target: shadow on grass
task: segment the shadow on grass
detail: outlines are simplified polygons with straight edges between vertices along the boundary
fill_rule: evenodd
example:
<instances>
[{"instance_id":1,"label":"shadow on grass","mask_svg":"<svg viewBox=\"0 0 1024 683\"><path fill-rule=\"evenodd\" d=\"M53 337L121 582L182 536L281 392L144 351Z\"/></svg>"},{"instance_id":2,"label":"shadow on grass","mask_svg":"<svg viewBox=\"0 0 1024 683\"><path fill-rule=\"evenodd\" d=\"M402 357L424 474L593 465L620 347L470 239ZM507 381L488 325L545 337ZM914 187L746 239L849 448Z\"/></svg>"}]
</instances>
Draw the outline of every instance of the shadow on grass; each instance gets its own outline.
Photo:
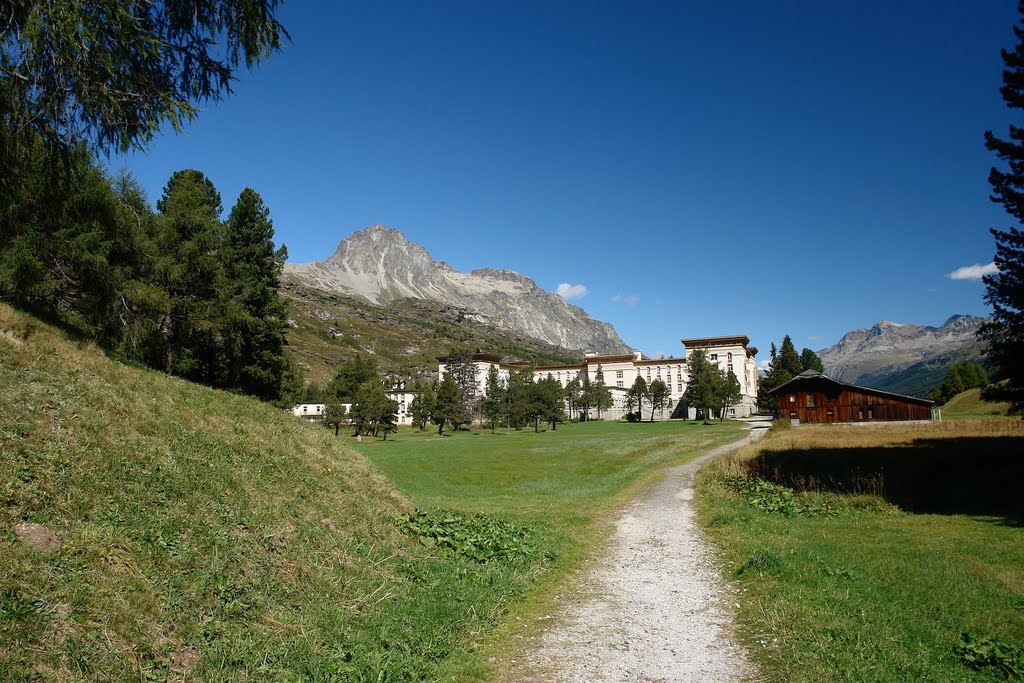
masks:
<instances>
[{"instance_id":1,"label":"shadow on grass","mask_svg":"<svg viewBox=\"0 0 1024 683\"><path fill-rule=\"evenodd\" d=\"M1024 518L1024 463L1023 440L1015 437L962 437L949 439L920 439L904 446L858 448L823 448L765 452L751 463L751 473L801 491L811 490L859 494L876 494L910 512L978 515L1006 517L1008 525L1019 526Z\"/></svg>"}]
</instances>

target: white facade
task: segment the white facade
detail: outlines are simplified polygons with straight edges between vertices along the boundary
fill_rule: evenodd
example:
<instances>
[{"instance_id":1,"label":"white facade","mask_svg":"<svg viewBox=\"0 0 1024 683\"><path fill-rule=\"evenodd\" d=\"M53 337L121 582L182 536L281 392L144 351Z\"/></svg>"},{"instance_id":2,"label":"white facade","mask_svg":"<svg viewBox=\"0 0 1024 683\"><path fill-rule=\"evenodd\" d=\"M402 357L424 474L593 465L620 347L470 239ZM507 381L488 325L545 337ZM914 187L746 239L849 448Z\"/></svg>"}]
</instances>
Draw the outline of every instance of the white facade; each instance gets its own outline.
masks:
<instances>
[{"instance_id":1,"label":"white facade","mask_svg":"<svg viewBox=\"0 0 1024 683\"><path fill-rule=\"evenodd\" d=\"M303 418L312 421L320 421L323 419L325 404L319 403L304 403L294 406L290 411L294 416Z\"/></svg>"},{"instance_id":2,"label":"white facade","mask_svg":"<svg viewBox=\"0 0 1024 683\"><path fill-rule=\"evenodd\" d=\"M688 359L694 350L703 350L708 360L716 364L723 372L732 370L740 383L742 398L741 403L731 408L728 417L743 417L751 414L756 410L757 385L756 348L749 347L749 339L743 336L682 339L685 348L685 356L659 359L644 359L640 353L599 355L589 353L582 364L574 365L540 366L534 369L534 381L551 376L564 387L576 379L582 381L585 374L593 384L601 372L604 384L612 391L613 407L601 415L608 419L622 419L626 413L626 394L638 377L643 377L648 385L656 379L661 379L670 391L665 407L655 415L655 419L674 417L696 419L696 411L682 403L689 379ZM499 356L478 353L472 358L476 369L478 395L483 395L489 368L496 365L501 380L506 380L510 371L525 364L501 364ZM439 358L439 377L443 377L447 369L446 358ZM650 419L650 406L644 405L640 413L646 419Z\"/></svg>"}]
</instances>

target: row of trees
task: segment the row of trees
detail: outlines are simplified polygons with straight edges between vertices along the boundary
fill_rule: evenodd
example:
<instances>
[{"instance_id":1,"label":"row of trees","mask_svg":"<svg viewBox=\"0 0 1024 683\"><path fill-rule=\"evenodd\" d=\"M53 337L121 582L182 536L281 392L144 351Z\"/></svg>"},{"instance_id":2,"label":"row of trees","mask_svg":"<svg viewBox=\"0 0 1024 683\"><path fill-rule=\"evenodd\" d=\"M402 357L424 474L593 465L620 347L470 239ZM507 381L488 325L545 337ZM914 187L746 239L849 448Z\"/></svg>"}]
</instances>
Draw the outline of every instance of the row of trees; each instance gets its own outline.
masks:
<instances>
[{"instance_id":1,"label":"row of trees","mask_svg":"<svg viewBox=\"0 0 1024 683\"><path fill-rule=\"evenodd\" d=\"M222 199L211 181L197 169L174 172L153 211L138 183L125 172L109 179L83 148L68 157L59 172L49 165L52 161L41 142L17 182L6 187L16 200L0 207L0 295L27 309L60 323L122 358L211 386L285 402L301 397L301 375L284 348L285 304L278 291L286 250L275 246L269 209L255 190L244 188L224 221Z\"/></svg>"}]
</instances>

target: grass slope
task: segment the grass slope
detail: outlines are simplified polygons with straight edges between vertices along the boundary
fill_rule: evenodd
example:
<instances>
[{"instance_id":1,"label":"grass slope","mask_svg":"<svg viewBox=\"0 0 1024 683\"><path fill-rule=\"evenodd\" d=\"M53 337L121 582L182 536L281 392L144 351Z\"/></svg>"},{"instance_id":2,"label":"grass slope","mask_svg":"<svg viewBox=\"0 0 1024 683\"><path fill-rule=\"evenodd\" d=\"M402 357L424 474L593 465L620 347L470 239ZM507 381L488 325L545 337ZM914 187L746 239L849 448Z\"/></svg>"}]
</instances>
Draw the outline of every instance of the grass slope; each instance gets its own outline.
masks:
<instances>
[{"instance_id":1,"label":"grass slope","mask_svg":"<svg viewBox=\"0 0 1024 683\"><path fill-rule=\"evenodd\" d=\"M981 399L981 389L974 388L956 395L941 407L943 419L987 419L1008 416L1010 404L1006 403L994 403L986 402Z\"/></svg>"},{"instance_id":2,"label":"grass slope","mask_svg":"<svg viewBox=\"0 0 1024 683\"><path fill-rule=\"evenodd\" d=\"M986 484L977 482L969 497L974 516L957 514L966 499L953 495L945 511L933 496L910 496L930 509L930 514L906 512L884 499L891 495L907 498L906 481L890 493L888 475L912 461L920 494L928 494L934 480L949 479L944 468L969 474L978 458L1001 471L988 470L989 486L1001 477L1020 483L1024 434L1019 421L991 423L945 423L920 427L846 428L836 426L802 427L769 435L761 444L703 469L698 482L699 520L724 555L727 570L741 587L740 615L742 634L769 681L970 681L1007 680L990 666L976 670L965 665L955 649L963 631L1020 647L1024 644L1024 527L998 503L986 513ZM765 463L762 473L808 491L794 494L790 489L738 477ZM843 458L846 478L836 476L836 458Z\"/></svg>"},{"instance_id":3,"label":"grass slope","mask_svg":"<svg viewBox=\"0 0 1024 683\"><path fill-rule=\"evenodd\" d=\"M330 294L286 282L283 292L290 302L289 315L293 323L287 331L289 347L299 360L308 379L325 382L335 376L339 363L357 352L375 356L383 369L411 376L427 376L437 371L436 356L446 354L455 346L473 348L543 364L580 363L582 354L555 346L529 337L476 322L464 311L431 301L404 299L381 308L354 298Z\"/></svg>"},{"instance_id":4,"label":"grass slope","mask_svg":"<svg viewBox=\"0 0 1024 683\"><path fill-rule=\"evenodd\" d=\"M322 680L353 681L437 680L470 676L479 667L470 650L475 634L490 628L509 600L520 594L536 572L538 563L480 562L430 550L401 534L392 520L412 507L372 465L325 431L252 400L200 387L158 373L111 362L88 344L74 343L53 329L0 304L0 680ZM57 552L41 552L18 540L14 528L25 521L46 526L62 540Z\"/></svg>"}]
</instances>

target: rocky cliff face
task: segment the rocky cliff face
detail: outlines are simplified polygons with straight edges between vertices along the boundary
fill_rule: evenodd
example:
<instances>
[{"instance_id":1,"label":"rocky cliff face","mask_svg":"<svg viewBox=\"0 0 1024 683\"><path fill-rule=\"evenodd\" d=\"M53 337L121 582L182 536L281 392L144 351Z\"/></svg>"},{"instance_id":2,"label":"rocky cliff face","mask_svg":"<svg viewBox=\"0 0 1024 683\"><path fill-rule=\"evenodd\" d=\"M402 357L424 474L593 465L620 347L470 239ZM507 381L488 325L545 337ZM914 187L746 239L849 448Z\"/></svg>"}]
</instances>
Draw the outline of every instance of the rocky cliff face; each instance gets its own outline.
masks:
<instances>
[{"instance_id":1,"label":"rocky cliff face","mask_svg":"<svg viewBox=\"0 0 1024 683\"><path fill-rule=\"evenodd\" d=\"M817 352L823 363L827 374L837 380L884 389L885 377L896 375L922 363L937 362L946 357L955 358L973 356L980 346L975 334L985 319L974 316L954 315L939 327L934 327L881 321L870 328L854 330L846 334L837 344Z\"/></svg>"},{"instance_id":2,"label":"rocky cliff face","mask_svg":"<svg viewBox=\"0 0 1024 683\"><path fill-rule=\"evenodd\" d=\"M333 256L323 261L285 265L285 279L325 291L358 296L374 304L383 305L401 298L429 299L475 311L478 320L501 328L518 332L564 348L609 353L625 352L629 350L610 324L594 320L582 309L568 303L558 295L542 289L530 278L511 271L480 269L467 273L458 272L442 261L435 261L423 247L407 240L400 231L378 225L366 228L341 241Z\"/></svg>"}]
</instances>

